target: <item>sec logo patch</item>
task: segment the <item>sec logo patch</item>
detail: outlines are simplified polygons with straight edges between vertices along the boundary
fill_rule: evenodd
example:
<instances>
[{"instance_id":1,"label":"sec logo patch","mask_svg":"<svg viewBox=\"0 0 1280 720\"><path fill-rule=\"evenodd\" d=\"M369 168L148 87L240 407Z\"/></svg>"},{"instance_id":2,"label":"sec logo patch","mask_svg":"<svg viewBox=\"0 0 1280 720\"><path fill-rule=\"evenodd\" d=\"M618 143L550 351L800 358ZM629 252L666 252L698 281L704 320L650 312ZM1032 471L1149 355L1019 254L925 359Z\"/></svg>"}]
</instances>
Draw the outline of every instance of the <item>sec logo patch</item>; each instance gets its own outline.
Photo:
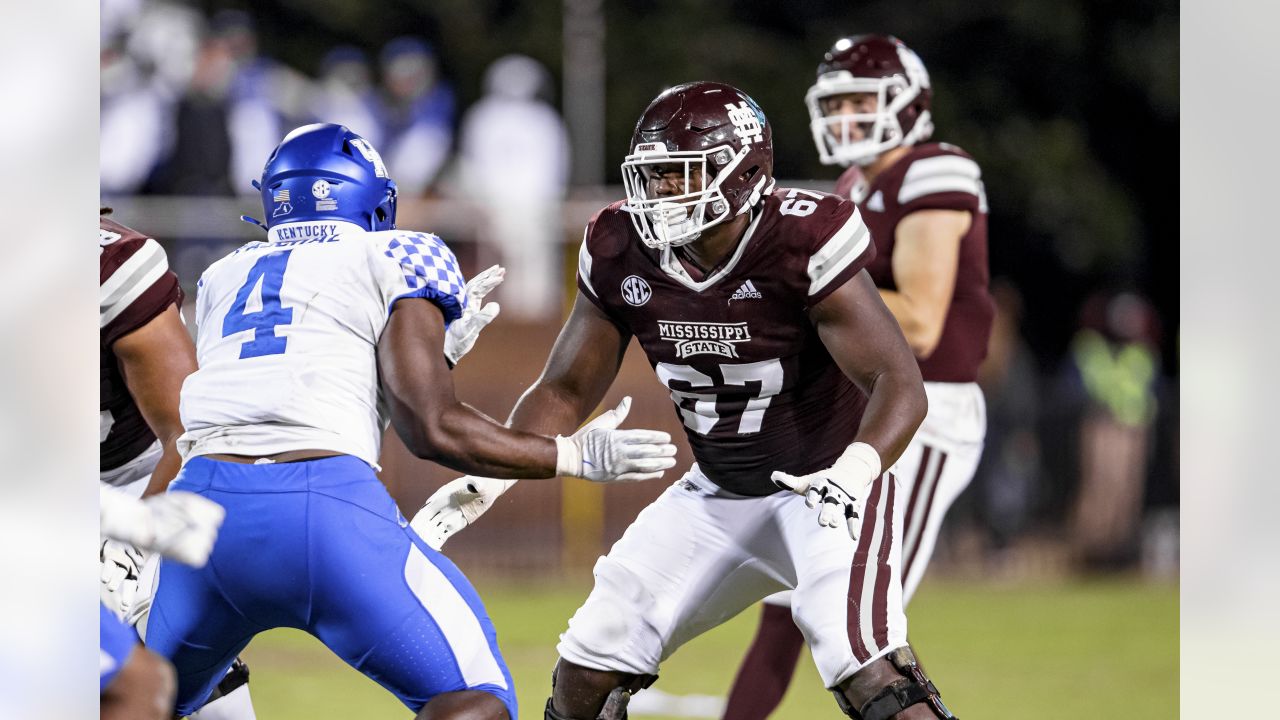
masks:
<instances>
[{"instance_id":1,"label":"sec logo patch","mask_svg":"<svg viewBox=\"0 0 1280 720\"><path fill-rule=\"evenodd\" d=\"M652 291L646 280L634 275L625 278L621 285L621 291L623 299L629 304L633 306L642 306L649 300L652 295Z\"/></svg>"}]
</instances>

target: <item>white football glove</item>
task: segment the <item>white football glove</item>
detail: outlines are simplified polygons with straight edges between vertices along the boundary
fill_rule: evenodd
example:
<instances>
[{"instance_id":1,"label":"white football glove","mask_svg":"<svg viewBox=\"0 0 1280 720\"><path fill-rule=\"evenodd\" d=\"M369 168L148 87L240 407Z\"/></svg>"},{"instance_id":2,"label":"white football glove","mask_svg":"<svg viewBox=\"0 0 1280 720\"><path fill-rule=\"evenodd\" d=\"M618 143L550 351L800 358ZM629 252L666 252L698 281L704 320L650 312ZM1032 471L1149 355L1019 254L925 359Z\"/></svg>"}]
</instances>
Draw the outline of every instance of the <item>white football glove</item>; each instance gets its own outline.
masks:
<instances>
[{"instance_id":1,"label":"white football glove","mask_svg":"<svg viewBox=\"0 0 1280 720\"><path fill-rule=\"evenodd\" d=\"M880 474L881 461L878 452L868 444L857 442L851 445L831 467L801 476L796 476L780 471L773 472L771 476L773 483L781 489L805 496L806 506L814 509L820 501L822 505L818 519L820 526L836 528L842 516L845 521L850 535L855 541L858 536L860 510L865 504L871 485Z\"/></svg>"},{"instance_id":2,"label":"white football glove","mask_svg":"<svg viewBox=\"0 0 1280 720\"><path fill-rule=\"evenodd\" d=\"M467 302L461 316L450 324L444 339L444 354L452 365L456 365L463 356L472 349L481 331L500 313L500 305L495 302L483 304L484 297L502 282L505 276L505 269L497 264L474 276L465 286L464 291L467 298Z\"/></svg>"},{"instance_id":3,"label":"white football glove","mask_svg":"<svg viewBox=\"0 0 1280 720\"><path fill-rule=\"evenodd\" d=\"M668 433L648 430L615 430L628 413L632 398L626 396L615 409L606 412L568 437L556 436L558 454L557 475L579 477L595 482L633 482L660 478L665 470L674 466L676 450Z\"/></svg>"},{"instance_id":4,"label":"white football glove","mask_svg":"<svg viewBox=\"0 0 1280 720\"><path fill-rule=\"evenodd\" d=\"M496 500L517 481L473 476L463 476L444 485L432 495L411 521L412 528L432 548L439 550L450 537L471 524L492 506Z\"/></svg>"},{"instance_id":5,"label":"white football glove","mask_svg":"<svg viewBox=\"0 0 1280 720\"><path fill-rule=\"evenodd\" d=\"M100 523L102 536L128 543L142 550L153 551L180 562L196 567L203 566L212 550L221 524L225 516L225 509L216 502L190 492L172 491L139 500L104 485L100 494L101 502Z\"/></svg>"},{"instance_id":6,"label":"white football glove","mask_svg":"<svg viewBox=\"0 0 1280 720\"><path fill-rule=\"evenodd\" d=\"M123 619L131 612L134 597L145 560L145 554L129 544L105 538L100 548L100 598L105 605Z\"/></svg>"},{"instance_id":7,"label":"white football glove","mask_svg":"<svg viewBox=\"0 0 1280 720\"><path fill-rule=\"evenodd\" d=\"M448 483L436 491L412 519L411 526L430 546L438 550L449 538L472 523L491 507L516 481L474 476L464 476ZM627 451L640 453L647 447L657 454L642 466L655 466L658 470L643 472L639 466L615 478L620 481L642 480L660 477L663 469L674 465L674 445L669 452L660 445L631 444ZM628 414L631 401L631 397L624 397L619 406L602 414L582 427L573 437L583 436L595 432L618 434L617 427ZM654 433L657 442L669 442L669 437L664 433ZM557 441L563 441L572 444L573 438L561 438ZM647 433L651 431L619 431L625 433ZM575 474L560 470L558 458L558 473ZM636 463L641 461L624 461Z\"/></svg>"}]
</instances>

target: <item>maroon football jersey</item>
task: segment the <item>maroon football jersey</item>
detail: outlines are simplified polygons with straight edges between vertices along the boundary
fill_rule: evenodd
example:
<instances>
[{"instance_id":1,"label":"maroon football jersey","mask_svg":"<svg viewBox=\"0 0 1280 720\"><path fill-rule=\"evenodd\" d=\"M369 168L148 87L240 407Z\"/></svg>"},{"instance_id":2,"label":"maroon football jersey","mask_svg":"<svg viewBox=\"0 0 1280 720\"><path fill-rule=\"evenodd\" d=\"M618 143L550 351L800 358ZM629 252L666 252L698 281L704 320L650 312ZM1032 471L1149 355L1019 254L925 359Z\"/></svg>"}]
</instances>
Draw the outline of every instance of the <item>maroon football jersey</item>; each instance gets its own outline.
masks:
<instances>
[{"instance_id":1,"label":"maroon football jersey","mask_svg":"<svg viewBox=\"0 0 1280 720\"><path fill-rule=\"evenodd\" d=\"M107 218L100 218L100 471L112 470L134 459L157 440L129 393L112 348L117 339L145 325L172 304L181 304L182 294L176 275L169 269L164 250L156 241Z\"/></svg>"},{"instance_id":2,"label":"maroon football jersey","mask_svg":"<svg viewBox=\"0 0 1280 720\"><path fill-rule=\"evenodd\" d=\"M986 354L994 313L994 303L989 293L987 230L987 206L977 163L961 149L943 142L915 146L867 186L857 187L862 173L855 166L842 174L837 183L836 193L857 201L872 235L878 253L867 269L878 288L896 290L892 267L896 228L900 221L912 212L930 209L964 210L971 213L973 223L961 241L955 287L938 345L930 356L919 361L923 380L938 382L971 382L976 380L978 368Z\"/></svg>"},{"instance_id":3,"label":"maroon football jersey","mask_svg":"<svg viewBox=\"0 0 1280 720\"><path fill-rule=\"evenodd\" d=\"M829 467L854 439L867 400L834 363L807 315L807 310L862 270L876 253L867 228L853 203L830 194L780 188L764 199L743 238L729 259L699 282L689 275L673 252L652 250L642 243L620 201L602 210L589 222L579 260L579 291L639 341L657 375L669 389L695 457L706 476L730 492L756 496L777 492L769 477L776 469L799 475Z\"/></svg>"}]
</instances>

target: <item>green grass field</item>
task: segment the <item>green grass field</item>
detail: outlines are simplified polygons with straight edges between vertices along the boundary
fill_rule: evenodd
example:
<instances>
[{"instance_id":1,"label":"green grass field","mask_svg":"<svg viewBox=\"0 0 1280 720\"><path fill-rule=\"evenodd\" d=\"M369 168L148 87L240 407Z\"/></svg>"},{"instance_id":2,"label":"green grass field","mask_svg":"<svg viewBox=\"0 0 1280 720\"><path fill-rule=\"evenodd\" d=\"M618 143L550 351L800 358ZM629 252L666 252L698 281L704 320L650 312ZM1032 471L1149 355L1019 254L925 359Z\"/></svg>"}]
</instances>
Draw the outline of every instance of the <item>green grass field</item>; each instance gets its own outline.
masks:
<instances>
[{"instance_id":1,"label":"green grass field","mask_svg":"<svg viewBox=\"0 0 1280 720\"><path fill-rule=\"evenodd\" d=\"M1178 596L1176 586L1113 581L1011 586L934 582L923 587L910 609L911 637L955 713L965 720L1120 718L1164 720L1178 717ZM386 692L336 659L314 639L297 631L274 631L258 637L245 654L251 666L254 702L261 720L290 720L305 718L409 718L409 713ZM499 632L500 643L516 682L523 718L540 718L547 695L557 636L586 593L585 587L571 591L483 582L476 583ZM753 609L682 648L663 668L659 687L670 693L723 694L731 681L735 668L755 629L757 611ZM842 718L807 656L775 719Z\"/></svg>"}]
</instances>

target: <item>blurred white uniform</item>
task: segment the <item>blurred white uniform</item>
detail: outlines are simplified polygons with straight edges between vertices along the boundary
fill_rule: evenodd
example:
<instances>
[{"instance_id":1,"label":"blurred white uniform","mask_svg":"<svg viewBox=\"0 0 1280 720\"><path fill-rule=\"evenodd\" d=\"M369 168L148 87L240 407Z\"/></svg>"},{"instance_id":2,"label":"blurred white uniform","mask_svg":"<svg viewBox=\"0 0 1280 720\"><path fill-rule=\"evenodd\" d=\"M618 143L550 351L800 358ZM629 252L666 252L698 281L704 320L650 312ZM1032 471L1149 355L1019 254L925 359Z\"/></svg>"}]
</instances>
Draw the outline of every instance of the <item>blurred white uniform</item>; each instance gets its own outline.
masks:
<instances>
[{"instance_id":1,"label":"blurred white uniform","mask_svg":"<svg viewBox=\"0 0 1280 720\"><path fill-rule=\"evenodd\" d=\"M536 320L558 316L564 283L560 247L562 226L561 207L568 179L568 135L558 111L535 97L547 71L525 56L508 56L495 61L486 74L486 95L467 112L461 127L460 168L463 183L470 195L485 207L489 227L486 239L498 247L504 265L513 271L500 290L505 314L513 318Z\"/></svg>"},{"instance_id":2,"label":"blurred white uniform","mask_svg":"<svg viewBox=\"0 0 1280 720\"><path fill-rule=\"evenodd\" d=\"M184 458L213 453L268 455L298 449L324 449L352 455L376 468L386 416L380 398L375 349L396 300L418 296L429 299L443 311L446 325L460 315L465 303L464 282L452 251L435 235L402 231L369 232L344 221L283 223L270 229L267 242L251 242L210 266L199 280L196 311L198 371L188 377L182 389L181 412L186 432L177 443Z\"/></svg>"}]
</instances>

